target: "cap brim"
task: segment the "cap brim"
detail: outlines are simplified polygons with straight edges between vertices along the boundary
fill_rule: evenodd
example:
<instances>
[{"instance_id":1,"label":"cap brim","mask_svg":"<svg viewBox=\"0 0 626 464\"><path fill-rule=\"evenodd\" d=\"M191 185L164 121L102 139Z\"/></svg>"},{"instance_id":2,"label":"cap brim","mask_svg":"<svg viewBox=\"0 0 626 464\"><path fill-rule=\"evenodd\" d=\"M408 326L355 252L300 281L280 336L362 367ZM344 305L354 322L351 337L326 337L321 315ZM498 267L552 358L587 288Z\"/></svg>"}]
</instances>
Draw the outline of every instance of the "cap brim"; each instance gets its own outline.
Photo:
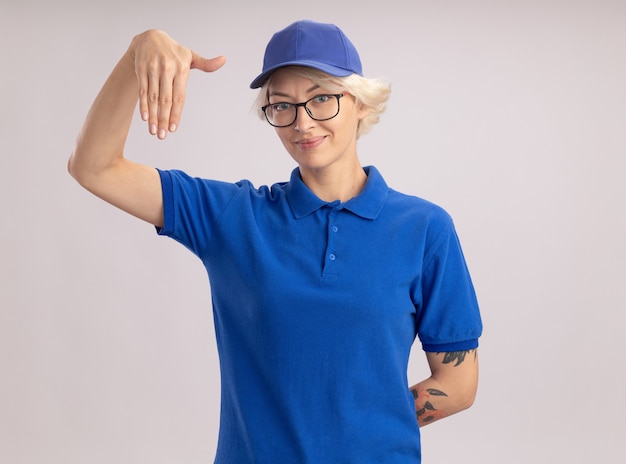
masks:
<instances>
[{"instance_id":1,"label":"cap brim","mask_svg":"<svg viewBox=\"0 0 626 464\"><path fill-rule=\"evenodd\" d=\"M297 66L310 67L316 69L333 76L340 77L345 77L353 74L353 71L327 64L313 61L301 60L297 60L281 63L268 69L255 78L250 84L250 88L253 89L262 87L272 74L279 68L287 66Z\"/></svg>"}]
</instances>

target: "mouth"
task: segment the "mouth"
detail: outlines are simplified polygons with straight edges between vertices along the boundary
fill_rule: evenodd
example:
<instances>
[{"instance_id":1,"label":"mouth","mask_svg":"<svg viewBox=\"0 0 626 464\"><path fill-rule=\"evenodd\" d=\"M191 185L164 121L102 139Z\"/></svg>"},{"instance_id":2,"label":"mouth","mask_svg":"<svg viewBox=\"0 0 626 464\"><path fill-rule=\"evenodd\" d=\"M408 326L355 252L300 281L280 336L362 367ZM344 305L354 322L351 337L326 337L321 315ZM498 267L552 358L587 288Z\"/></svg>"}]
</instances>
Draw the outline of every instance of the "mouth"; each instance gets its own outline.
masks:
<instances>
[{"instance_id":1,"label":"mouth","mask_svg":"<svg viewBox=\"0 0 626 464\"><path fill-rule=\"evenodd\" d=\"M310 150L316 148L324 142L325 138L324 136L319 136L315 137L311 137L295 141L295 144L302 150Z\"/></svg>"}]
</instances>

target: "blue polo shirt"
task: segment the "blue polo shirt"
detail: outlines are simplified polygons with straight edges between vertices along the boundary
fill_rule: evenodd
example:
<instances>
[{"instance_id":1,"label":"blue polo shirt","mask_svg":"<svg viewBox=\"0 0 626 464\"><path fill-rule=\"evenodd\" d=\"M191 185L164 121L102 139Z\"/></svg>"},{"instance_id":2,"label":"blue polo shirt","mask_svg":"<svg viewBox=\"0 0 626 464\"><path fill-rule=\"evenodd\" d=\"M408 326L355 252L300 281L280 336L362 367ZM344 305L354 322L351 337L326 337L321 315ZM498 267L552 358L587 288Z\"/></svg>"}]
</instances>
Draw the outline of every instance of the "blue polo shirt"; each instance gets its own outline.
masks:
<instances>
[{"instance_id":1,"label":"blue polo shirt","mask_svg":"<svg viewBox=\"0 0 626 464\"><path fill-rule=\"evenodd\" d=\"M408 388L407 367L410 350L417 335L425 351L439 352L467 350L477 347L482 326L475 294L451 218L443 209L429 202L391 190L375 167L367 167L368 180L360 195L344 203L322 201L304 184L296 168L288 182L255 188L248 180L232 183L193 178L180 171L160 171L164 204L164 227L157 231L182 243L200 258L208 271L221 373L221 415L216 464L336 463L420 463L420 439L413 398Z\"/></svg>"}]
</instances>

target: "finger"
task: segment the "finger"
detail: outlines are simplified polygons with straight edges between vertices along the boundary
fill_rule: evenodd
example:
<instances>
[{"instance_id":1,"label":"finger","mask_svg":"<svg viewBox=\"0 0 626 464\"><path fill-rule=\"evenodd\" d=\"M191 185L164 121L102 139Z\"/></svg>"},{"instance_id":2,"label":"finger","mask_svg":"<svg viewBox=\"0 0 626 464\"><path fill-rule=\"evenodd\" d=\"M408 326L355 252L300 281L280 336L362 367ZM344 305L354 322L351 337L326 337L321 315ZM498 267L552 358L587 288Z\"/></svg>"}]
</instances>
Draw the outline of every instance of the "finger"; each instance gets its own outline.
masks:
<instances>
[{"instance_id":1,"label":"finger","mask_svg":"<svg viewBox=\"0 0 626 464\"><path fill-rule=\"evenodd\" d=\"M159 73L151 72L148 76L148 90L147 94L148 112L148 120L149 130L152 135L156 135L158 128L159 104L160 84Z\"/></svg>"},{"instance_id":2,"label":"finger","mask_svg":"<svg viewBox=\"0 0 626 464\"><path fill-rule=\"evenodd\" d=\"M172 105L173 82L173 78L166 74L161 76L158 104L158 138L165 139L170 127L170 116Z\"/></svg>"},{"instance_id":3,"label":"finger","mask_svg":"<svg viewBox=\"0 0 626 464\"><path fill-rule=\"evenodd\" d=\"M206 72L213 72L219 69L225 64L226 60L226 56L219 56L209 59L203 57L192 51L192 56L191 69L197 69Z\"/></svg>"},{"instance_id":4,"label":"finger","mask_svg":"<svg viewBox=\"0 0 626 464\"><path fill-rule=\"evenodd\" d=\"M148 89L149 85L147 75L143 70L138 69L136 73L138 81L139 93L139 109L140 115L142 120L147 122L149 118L148 95Z\"/></svg>"},{"instance_id":5,"label":"finger","mask_svg":"<svg viewBox=\"0 0 626 464\"><path fill-rule=\"evenodd\" d=\"M185 102L186 94L187 73L183 75L179 75L174 79L173 86L173 91L171 108L169 118L169 125L168 130L171 132L175 132L179 125L183 107Z\"/></svg>"}]
</instances>

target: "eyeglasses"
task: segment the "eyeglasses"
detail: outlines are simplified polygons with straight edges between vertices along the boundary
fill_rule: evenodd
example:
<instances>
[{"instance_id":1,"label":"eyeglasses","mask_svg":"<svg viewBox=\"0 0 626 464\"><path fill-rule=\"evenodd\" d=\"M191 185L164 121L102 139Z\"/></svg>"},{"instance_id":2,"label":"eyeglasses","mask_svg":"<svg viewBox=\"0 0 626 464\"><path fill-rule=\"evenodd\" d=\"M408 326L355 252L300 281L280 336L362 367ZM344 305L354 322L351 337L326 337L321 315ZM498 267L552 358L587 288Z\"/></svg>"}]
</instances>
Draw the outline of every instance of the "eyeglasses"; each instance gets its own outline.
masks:
<instances>
[{"instance_id":1,"label":"eyeglasses","mask_svg":"<svg viewBox=\"0 0 626 464\"><path fill-rule=\"evenodd\" d=\"M314 120L319 121L323 121L331 119L338 115L340 108L339 99L345 95L344 94L325 94L317 95L307 101L300 103L279 102L266 105L261 108L269 124L275 127L287 127L291 125L296 121L299 107L304 107L308 115Z\"/></svg>"}]
</instances>

